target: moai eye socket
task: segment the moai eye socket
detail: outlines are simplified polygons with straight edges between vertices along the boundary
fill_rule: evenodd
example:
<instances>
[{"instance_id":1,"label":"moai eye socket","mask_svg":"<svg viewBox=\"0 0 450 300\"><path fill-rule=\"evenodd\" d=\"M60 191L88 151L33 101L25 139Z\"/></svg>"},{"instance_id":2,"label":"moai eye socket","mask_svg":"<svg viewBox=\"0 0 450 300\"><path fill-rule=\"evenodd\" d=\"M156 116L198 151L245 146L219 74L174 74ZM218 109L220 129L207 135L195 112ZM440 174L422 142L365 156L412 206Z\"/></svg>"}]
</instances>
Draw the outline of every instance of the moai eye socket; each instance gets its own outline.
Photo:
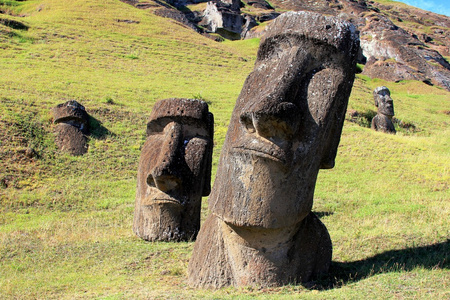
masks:
<instances>
[{"instance_id":1,"label":"moai eye socket","mask_svg":"<svg viewBox=\"0 0 450 300\"><path fill-rule=\"evenodd\" d=\"M252 133L251 134L256 132L256 130L253 123L253 119L251 114L244 114L240 116L240 122L244 127L248 133Z\"/></svg>"}]
</instances>

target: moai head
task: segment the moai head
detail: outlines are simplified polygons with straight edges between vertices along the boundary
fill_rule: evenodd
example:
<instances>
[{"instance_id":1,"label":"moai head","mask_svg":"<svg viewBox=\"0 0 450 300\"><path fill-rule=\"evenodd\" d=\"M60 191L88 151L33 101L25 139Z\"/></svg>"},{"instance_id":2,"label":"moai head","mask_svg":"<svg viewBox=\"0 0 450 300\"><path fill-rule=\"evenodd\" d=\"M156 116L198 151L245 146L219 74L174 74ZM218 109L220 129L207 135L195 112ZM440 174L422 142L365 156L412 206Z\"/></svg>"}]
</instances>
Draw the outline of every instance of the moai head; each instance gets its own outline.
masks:
<instances>
[{"instance_id":1,"label":"moai head","mask_svg":"<svg viewBox=\"0 0 450 300\"><path fill-rule=\"evenodd\" d=\"M390 96L390 92L388 88L384 86L381 86L376 88L373 92L375 105L378 109L378 114L381 114L390 117L394 116L394 112L393 101L391 97Z\"/></svg>"},{"instance_id":2,"label":"moai head","mask_svg":"<svg viewBox=\"0 0 450 300\"><path fill-rule=\"evenodd\" d=\"M213 115L209 113L207 104L199 100L174 98L159 101L154 106L147 127L147 139L142 149L137 178L137 188L133 230L140 237L146 240L155 241L188 240L195 238L200 226L200 219L201 197L209 195L213 139Z\"/></svg>"},{"instance_id":3,"label":"moai head","mask_svg":"<svg viewBox=\"0 0 450 300\"><path fill-rule=\"evenodd\" d=\"M220 161L214 187L209 199L211 212L232 226L263 228L283 228L297 224L308 215L311 210L316 179L320 168L327 169L333 167L355 71L355 60L359 45L358 35L353 25L336 19L306 12L290 12L279 16L273 23L261 41L254 69L245 82L232 115Z\"/></svg>"},{"instance_id":4,"label":"moai head","mask_svg":"<svg viewBox=\"0 0 450 300\"><path fill-rule=\"evenodd\" d=\"M85 135L88 133L88 124L89 116L86 111L84 106L74 100L72 100L58 105L52 109L54 123L56 124L56 143L58 148L73 155L81 155L87 152L87 139Z\"/></svg>"}]
</instances>

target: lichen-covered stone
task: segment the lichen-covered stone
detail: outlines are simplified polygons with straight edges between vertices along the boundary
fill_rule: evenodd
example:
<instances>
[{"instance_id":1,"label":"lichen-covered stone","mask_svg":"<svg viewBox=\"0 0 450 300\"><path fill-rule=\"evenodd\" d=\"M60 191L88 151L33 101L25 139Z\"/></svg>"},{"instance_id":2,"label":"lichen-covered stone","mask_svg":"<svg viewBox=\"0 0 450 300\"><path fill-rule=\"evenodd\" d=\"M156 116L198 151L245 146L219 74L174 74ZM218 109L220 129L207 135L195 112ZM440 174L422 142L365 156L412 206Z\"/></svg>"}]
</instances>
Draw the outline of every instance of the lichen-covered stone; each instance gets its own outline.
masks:
<instances>
[{"instance_id":1,"label":"lichen-covered stone","mask_svg":"<svg viewBox=\"0 0 450 300\"><path fill-rule=\"evenodd\" d=\"M333 168L348 100L354 79L356 60L359 44L358 35L353 25L332 17L327 17L314 13L290 12L282 15L273 21L261 42L253 72L248 76L234 108L218 167L216 179L209 200L210 214L200 230L188 270L190 286L218 288L229 285L277 286L295 282L308 281L315 276L327 272L331 261L332 244L327 229L311 211L316 180L319 169Z\"/></svg>"},{"instance_id":2,"label":"lichen-covered stone","mask_svg":"<svg viewBox=\"0 0 450 300\"><path fill-rule=\"evenodd\" d=\"M194 239L199 231L200 223L201 197L209 195L213 138L213 116L209 111L206 103L199 100L173 98L159 101L154 106L147 127L147 138L141 152L138 171L133 230L142 239L150 241L177 241Z\"/></svg>"}]
</instances>

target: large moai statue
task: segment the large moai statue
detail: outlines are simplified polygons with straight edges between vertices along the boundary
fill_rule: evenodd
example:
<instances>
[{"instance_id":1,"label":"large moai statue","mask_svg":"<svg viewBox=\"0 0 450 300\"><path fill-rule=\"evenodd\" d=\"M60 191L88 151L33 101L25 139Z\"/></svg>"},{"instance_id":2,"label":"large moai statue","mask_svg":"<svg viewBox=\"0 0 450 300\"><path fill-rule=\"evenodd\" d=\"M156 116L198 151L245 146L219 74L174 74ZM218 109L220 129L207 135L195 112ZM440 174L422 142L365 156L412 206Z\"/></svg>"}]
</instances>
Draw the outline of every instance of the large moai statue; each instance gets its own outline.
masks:
<instances>
[{"instance_id":1,"label":"large moai statue","mask_svg":"<svg viewBox=\"0 0 450 300\"><path fill-rule=\"evenodd\" d=\"M195 239L200 227L201 197L209 195L212 158L213 138L213 116L209 111L206 103L200 100L172 98L159 101L154 106L147 127L147 138L142 149L138 170L133 230L142 239L150 241L178 241Z\"/></svg>"},{"instance_id":2,"label":"large moai statue","mask_svg":"<svg viewBox=\"0 0 450 300\"><path fill-rule=\"evenodd\" d=\"M72 100L58 105L52 109L53 117L53 122L57 124L55 129L56 137L56 144L60 150L75 156L85 154L88 149L86 133L87 135L89 132L88 127L89 116L86 111L84 106L74 100Z\"/></svg>"},{"instance_id":3,"label":"large moai statue","mask_svg":"<svg viewBox=\"0 0 450 300\"><path fill-rule=\"evenodd\" d=\"M376 106L378 110L376 116L372 119L371 128L377 131L381 131L387 133L396 134L396 130L392 121L392 117L394 116L394 112L393 101L390 96L390 92L388 88L384 86L376 87L373 93L375 106Z\"/></svg>"},{"instance_id":4,"label":"large moai statue","mask_svg":"<svg viewBox=\"0 0 450 300\"><path fill-rule=\"evenodd\" d=\"M275 19L262 39L253 72L249 75L237 100L230 122L220 159L214 186L209 199L210 214L200 230L188 268L189 284L195 287L219 288L225 286L275 286L308 281L314 276L327 272L331 263L332 245L327 229L315 214L311 212L315 185L319 169L333 168L344 120L346 109L354 78L357 52L359 47L359 37L353 25L335 18L307 12L288 12Z\"/></svg>"}]
</instances>

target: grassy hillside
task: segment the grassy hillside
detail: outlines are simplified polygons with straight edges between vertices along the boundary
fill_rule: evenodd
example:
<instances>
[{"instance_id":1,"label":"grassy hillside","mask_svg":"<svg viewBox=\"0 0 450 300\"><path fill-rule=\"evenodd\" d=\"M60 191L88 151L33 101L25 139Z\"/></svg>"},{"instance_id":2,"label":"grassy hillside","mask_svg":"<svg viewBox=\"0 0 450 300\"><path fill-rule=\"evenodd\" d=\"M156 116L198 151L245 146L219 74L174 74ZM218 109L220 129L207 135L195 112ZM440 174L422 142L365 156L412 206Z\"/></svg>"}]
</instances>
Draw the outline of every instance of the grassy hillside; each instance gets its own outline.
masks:
<instances>
[{"instance_id":1,"label":"grassy hillside","mask_svg":"<svg viewBox=\"0 0 450 300\"><path fill-rule=\"evenodd\" d=\"M211 291L190 289L186 284L186 268L194 243L146 243L134 236L131 229L133 212L137 164L144 138L146 120L154 103L160 99L172 97L196 97L206 100L215 116L214 173L230 115L245 78L252 69L259 40L215 43L168 19L160 18L116 0L48 0L0 1L0 32L0 231L0 298L55 298L62 299L85 298L118 299L141 298L256 298L264 299L301 297L310 298L449 298L450 176L450 92L418 82L390 83L357 75L348 110L360 116L346 121L335 169L320 172L313 208L329 229L334 248L332 269L328 277L306 286L298 285L268 289L246 288ZM72 98L85 105L92 118L90 124L94 129L90 138L88 153L80 158L58 153L53 138L50 108ZM375 110L371 90L380 85L389 86L394 102L399 134L394 136L375 132L366 127ZM204 198L203 217L208 213Z\"/></svg>"}]
</instances>

